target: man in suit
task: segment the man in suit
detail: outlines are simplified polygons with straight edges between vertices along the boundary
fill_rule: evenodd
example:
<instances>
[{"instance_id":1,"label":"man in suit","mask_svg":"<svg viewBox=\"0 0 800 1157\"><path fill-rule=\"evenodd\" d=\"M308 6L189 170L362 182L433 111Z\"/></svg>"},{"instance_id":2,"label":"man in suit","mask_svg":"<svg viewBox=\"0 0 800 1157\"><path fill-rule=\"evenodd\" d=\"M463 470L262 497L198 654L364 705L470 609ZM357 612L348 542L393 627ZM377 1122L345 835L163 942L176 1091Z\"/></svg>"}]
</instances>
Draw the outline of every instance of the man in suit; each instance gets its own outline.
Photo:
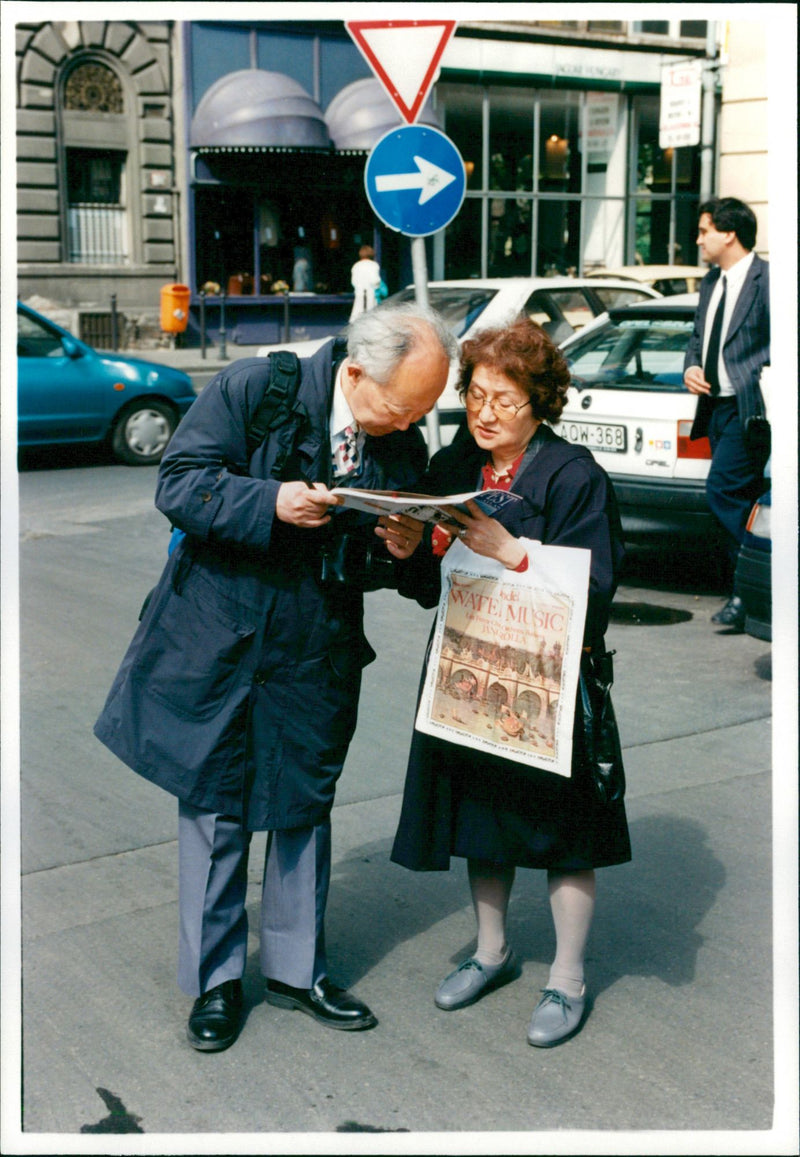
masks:
<instances>
[{"instance_id":1,"label":"man in suit","mask_svg":"<svg viewBox=\"0 0 800 1157\"><path fill-rule=\"evenodd\" d=\"M327 1027L351 1031L371 1028L377 1020L366 1005L329 979L324 936L324 917L331 865L331 818L335 789L354 729L362 670L375 656L363 632L363 592L397 585L396 561L408 558L420 540L422 525L404 516L381 520L340 507L332 487L412 490L428 459L418 422L433 406L445 385L458 344L440 316L412 304L382 307L364 314L348 329L347 342L331 341L301 363L294 402L253 449L248 436L276 375L270 358L244 359L226 368L206 387L181 423L160 465L155 504L184 535L170 555L94 729L97 737L134 770L179 798L179 985L194 1001L186 1032L193 1048L216 1052L234 1043L243 1019L243 976L247 953L248 854L253 831L268 831L260 920L260 963L269 1004L306 1013Z\"/></svg>"},{"instance_id":2,"label":"man in suit","mask_svg":"<svg viewBox=\"0 0 800 1157\"><path fill-rule=\"evenodd\" d=\"M758 224L751 208L736 198L713 198L700 206L697 243L704 259L713 266L701 283L695 323L685 359L684 384L699 398L691 438L709 437L713 456L705 489L712 512L724 530L728 548L731 583L749 512L756 498L763 492L763 472L768 456L768 426L759 381L762 369L770 360L769 265L753 252ZM744 606L734 594L711 620L738 632L744 629Z\"/></svg>"}]
</instances>

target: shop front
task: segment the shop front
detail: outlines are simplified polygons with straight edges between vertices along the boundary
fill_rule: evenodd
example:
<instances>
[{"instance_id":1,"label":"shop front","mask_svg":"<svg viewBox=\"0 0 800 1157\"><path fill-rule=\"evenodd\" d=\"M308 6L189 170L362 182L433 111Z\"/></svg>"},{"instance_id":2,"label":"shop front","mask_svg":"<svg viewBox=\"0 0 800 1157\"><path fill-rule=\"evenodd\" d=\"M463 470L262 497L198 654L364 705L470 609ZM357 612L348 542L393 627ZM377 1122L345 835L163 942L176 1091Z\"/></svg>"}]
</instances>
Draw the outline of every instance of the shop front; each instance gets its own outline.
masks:
<instances>
[{"instance_id":1,"label":"shop front","mask_svg":"<svg viewBox=\"0 0 800 1157\"><path fill-rule=\"evenodd\" d=\"M205 293L207 319L212 333L221 309L220 294L225 293L226 327L229 339L238 344L267 343L324 336L347 322L353 298L349 272L362 242L380 246L361 187L364 157L290 147L242 147L198 149L195 158L195 174L204 178L193 186L195 278L196 291Z\"/></svg>"},{"instance_id":2,"label":"shop front","mask_svg":"<svg viewBox=\"0 0 800 1157\"><path fill-rule=\"evenodd\" d=\"M632 264L694 264L699 180L699 148L660 150L658 143L658 92L633 92L451 84L439 84L436 97L446 132L464 156L468 177L467 195L461 213L437 242L437 266L442 277L537 275L581 275L593 269Z\"/></svg>"},{"instance_id":3,"label":"shop front","mask_svg":"<svg viewBox=\"0 0 800 1157\"><path fill-rule=\"evenodd\" d=\"M351 268L362 245L372 245L391 293L413 281L409 240L382 226L370 208L364 190L364 168L369 151L384 133L399 123L399 115L338 21L319 24L187 25L191 112L189 139L190 283L194 299L188 341L198 339L200 294L211 341L222 323L232 344L270 343L325 336L347 323L352 303ZM438 82L420 120L441 128L456 144L466 164L467 190L462 209L451 224L428 241L429 278L582 275L597 268L639 263L694 264L699 180L699 147L662 151L658 144L660 54L484 38L474 29L450 43Z\"/></svg>"},{"instance_id":4,"label":"shop front","mask_svg":"<svg viewBox=\"0 0 800 1157\"><path fill-rule=\"evenodd\" d=\"M189 25L187 50L194 86L189 134L190 260L192 312L187 341L199 339L201 294L208 338L217 341L221 325L232 344L265 344L325 336L347 324L353 304L351 269L363 244L373 247L387 284L396 289L413 279L409 240L386 228L374 217L364 190L364 170L370 148L399 121L396 109L340 25L334 30L287 34L278 28ZM421 123L439 126L430 101L421 112Z\"/></svg>"}]
</instances>

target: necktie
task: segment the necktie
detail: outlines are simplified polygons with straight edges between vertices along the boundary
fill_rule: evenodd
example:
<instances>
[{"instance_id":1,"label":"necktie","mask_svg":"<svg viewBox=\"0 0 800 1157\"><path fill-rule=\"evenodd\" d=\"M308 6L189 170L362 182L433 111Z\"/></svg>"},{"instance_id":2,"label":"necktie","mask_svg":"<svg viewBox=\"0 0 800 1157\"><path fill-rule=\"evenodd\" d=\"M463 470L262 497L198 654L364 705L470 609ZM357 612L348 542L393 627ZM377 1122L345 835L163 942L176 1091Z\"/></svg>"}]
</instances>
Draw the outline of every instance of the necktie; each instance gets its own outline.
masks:
<instances>
[{"instance_id":1,"label":"necktie","mask_svg":"<svg viewBox=\"0 0 800 1157\"><path fill-rule=\"evenodd\" d=\"M722 274L722 291L713 320L704 366L704 376L711 386L711 396L718 396L720 392L720 385L718 373L718 366L720 353L722 326L726 300L726 276Z\"/></svg>"},{"instance_id":2,"label":"necktie","mask_svg":"<svg viewBox=\"0 0 800 1157\"><path fill-rule=\"evenodd\" d=\"M333 451L334 474L338 477L346 476L358 469L359 461L357 438L357 429L349 424L340 435L340 439Z\"/></svg>"}]
</instances>

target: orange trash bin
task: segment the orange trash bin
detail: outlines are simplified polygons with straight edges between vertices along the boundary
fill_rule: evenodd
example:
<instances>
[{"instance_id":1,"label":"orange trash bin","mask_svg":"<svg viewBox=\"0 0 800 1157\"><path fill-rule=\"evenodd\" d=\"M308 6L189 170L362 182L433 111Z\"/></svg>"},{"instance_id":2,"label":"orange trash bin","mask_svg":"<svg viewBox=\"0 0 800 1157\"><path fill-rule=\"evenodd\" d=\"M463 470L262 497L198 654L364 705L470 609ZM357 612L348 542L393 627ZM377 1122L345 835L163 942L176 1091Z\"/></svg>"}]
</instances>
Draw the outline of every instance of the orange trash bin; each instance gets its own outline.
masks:
<instances>
[{"instance_id":1,"label":"orange trash bin","mask_svg":"<svg viewBox=\"0 0 800 1157\"><path fill-rule=\"evenodd\" d=\"M168 333L182 333L187 329L191 291L188 286L180 284L172 284L161 287L160 307L160 325L162 330Z\"/></svg>"}]
</instances>

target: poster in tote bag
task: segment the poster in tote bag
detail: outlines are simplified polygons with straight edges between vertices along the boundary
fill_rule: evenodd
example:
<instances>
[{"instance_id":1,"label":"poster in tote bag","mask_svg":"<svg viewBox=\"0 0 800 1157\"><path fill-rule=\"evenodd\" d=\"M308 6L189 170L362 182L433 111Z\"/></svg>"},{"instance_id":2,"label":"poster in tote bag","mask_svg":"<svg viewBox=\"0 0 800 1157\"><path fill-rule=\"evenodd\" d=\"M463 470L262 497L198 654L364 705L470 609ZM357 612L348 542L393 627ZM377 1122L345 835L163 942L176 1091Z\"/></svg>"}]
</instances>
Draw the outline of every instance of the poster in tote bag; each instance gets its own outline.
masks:
<instances>
[{"instance_id":1,"label":"poster in tote bag","mask_svg":"<svg viewBox=\"0 0 800 1157\"><path fill-rule=\"evenodd\" d=\"M587 602L591 552L584 549L550 546L524 539L530 563L525 573L511 572L500 563L476 554L456 539L442 562L442 590L426 676L415 728L433 736L563 776L571 775L572 732Z\"/></svg>"}]
</instances>

